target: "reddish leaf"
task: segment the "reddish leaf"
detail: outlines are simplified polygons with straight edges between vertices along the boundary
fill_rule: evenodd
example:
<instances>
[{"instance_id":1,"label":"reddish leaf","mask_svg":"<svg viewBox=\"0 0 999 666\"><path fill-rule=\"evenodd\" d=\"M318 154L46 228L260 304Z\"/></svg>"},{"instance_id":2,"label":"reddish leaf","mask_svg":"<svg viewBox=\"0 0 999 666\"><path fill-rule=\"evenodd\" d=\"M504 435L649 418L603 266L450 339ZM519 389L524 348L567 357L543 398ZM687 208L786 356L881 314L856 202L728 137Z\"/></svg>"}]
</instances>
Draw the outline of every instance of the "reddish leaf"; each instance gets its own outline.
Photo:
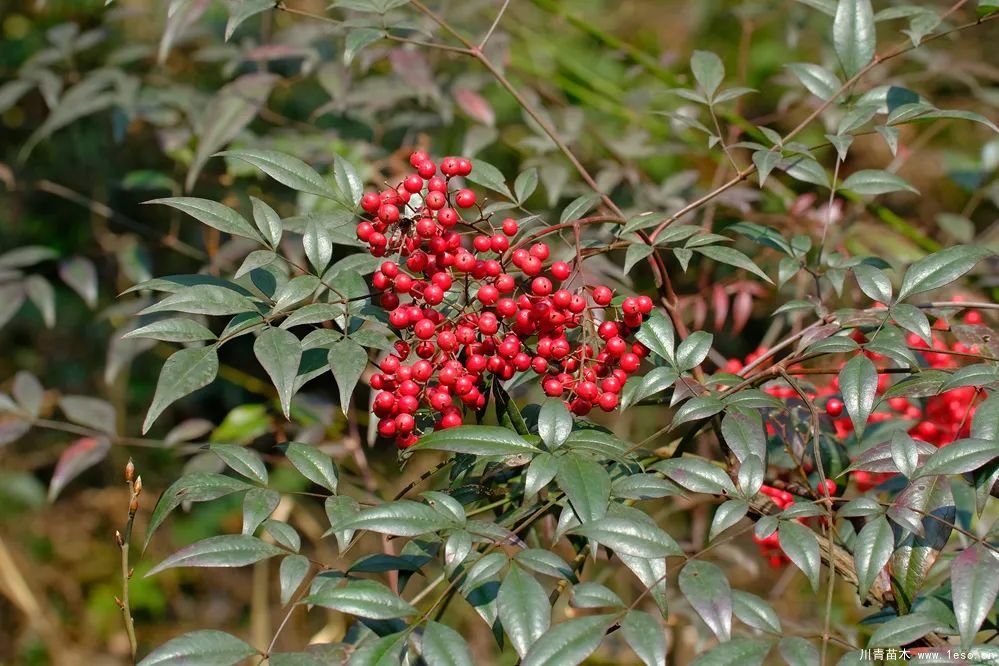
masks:
<instances>
[{"instance_id":1,"label":"reddish leaf","mask_svg":"<svg viewBox=\"0 0 999 666\"><path fill-rule=\"evenodd\" d=\"M732 317L732 333L737 336L744 328L748 321L752 311L753 305L753 295L748 291L739 291L733 300Z\"/></svg>"},{"instance_id":2,"label":"reddish leaf","mask_svg":"<svg viewBox=\"0 0 999 666\"><path fill-rule=\"evenodd\" d=\"M52 501L71 480L78 476L84 471L104 459L110 448L110 441L106 438L98 438L86 437L77 440L62 452L58 461L50 483L49 494L49 501Z\"/></svg>"},{"instance_id":3,"label":"reddish leaf","mask_svg":"<svg viewBox=\"0 0 999 666\"><path fill-rule=\"evenodd\" d=\"M495 115L493 109L486 99L476 92L466 88L460 87L454 89L454 98L461 110L474 120L488 126L493 126L495 121Z\"/></svg>"},{"instance_id":4,"label":"reddish leaf","mask_svg":"<svg viewBox=\"0 0 999 666\"><path fill-rule=\"evenodd\" d=\"M723 329L728 316L729 304L728 296L723 286L719 283L714 283L712 290L712 306L714 310L714 315L713 330L718 331Z\"/></svg>"}]
</instances>

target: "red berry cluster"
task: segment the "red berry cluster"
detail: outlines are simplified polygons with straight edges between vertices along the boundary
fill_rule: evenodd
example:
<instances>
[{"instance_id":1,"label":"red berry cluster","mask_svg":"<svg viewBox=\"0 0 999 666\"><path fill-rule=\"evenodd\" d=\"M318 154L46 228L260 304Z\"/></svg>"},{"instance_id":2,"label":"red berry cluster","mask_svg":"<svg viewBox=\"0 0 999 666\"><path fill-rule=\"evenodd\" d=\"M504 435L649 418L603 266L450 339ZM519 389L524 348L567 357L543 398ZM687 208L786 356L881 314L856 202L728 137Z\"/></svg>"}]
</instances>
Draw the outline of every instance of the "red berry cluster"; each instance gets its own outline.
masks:
<instances>
[{"instance_id":1,"label":"red berry cluster","mask_svg":"<svg viewBox=\"0 0 999 666\"><path fill-rule=\"evenodd\" d=\"M364 194L360 203L365 214L355 230L373 256L388 258L373 275L372 286L381 293L376 301L388 314L388 321L400 337L371 380L379 435L393 438L402 449L416 442L424 418L437 430L461 425L463 408L481 410L487 404L489 379L509 380L518 372L532 371L540 376L545 395L563 398L570 410L581 417L597 406L606 411L616 409L624 382L638 367L648 350L632 337L655 305L648 296L626 297L615 307L612 290L605 286L568 288L574 269L565 261L550 261L551 249L545 242L510 244L520 231L517 221L507 217L496 231L482 211L472 190L455 186L455 179L472 173L471 160L448 156L438 165L420 150L409 156L414 170L398 186Z\"/></svg>"},{"instance_id":2,"label":"red berry cluster","mask_svg":"<svg viewBox=\"0 0 999 666\"><path fill-rule=\"evenodd\" d=\"M902 397L892 397L883 402L881 407L870 415L868 423L876 423L895 418L911 420L913 425L908 432L913 438L941 447L968 436L971 423L981 392L972 386L953 389L921 400ZM960 354L975 354L977 349L958 342L948 343L939 336L947 326L945 320L938 320L934 326L935 331L931 346L914 333L907 336L907 345L920 350L928 367L939 369L952 369L960 367L964 358ZM853 432L853 424L845 410L836 375L827 384L817 386L808 397L821 403L831 420L838 438L845 439ZM864 492L878 486L893 475L889 473L875 473L859 470L850 473L858 490ZM763 389L779 399L791 399L799 396L795 390L783 384L777 383ZM891 386L891 375L882 372L878 379L877 395L882 395ZM982 316L978 310L969 310L963 317L964 324L981 324ZM737 372L745 366L737 359L732 359L725 366L724 371ZM872 352L863 352L876 364L884 363L884 357ZM750 363L767 350L760 349L746 357L746 364ZM858 331L853 336L858 343L867 343L867 338ZM773 435L772 425L768 424L768 434Z\"/></svg>"}]
</instances>

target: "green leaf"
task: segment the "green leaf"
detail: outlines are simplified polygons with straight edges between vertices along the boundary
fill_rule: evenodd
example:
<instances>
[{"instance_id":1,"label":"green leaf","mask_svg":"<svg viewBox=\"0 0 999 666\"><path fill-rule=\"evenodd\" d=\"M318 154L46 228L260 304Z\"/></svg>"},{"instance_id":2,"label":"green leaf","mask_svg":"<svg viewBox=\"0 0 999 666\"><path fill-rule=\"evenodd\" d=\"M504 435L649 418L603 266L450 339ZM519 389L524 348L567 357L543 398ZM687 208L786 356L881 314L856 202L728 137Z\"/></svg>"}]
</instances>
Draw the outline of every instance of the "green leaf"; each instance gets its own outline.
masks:
<instances>
[{"instance_id":1,"label":"green leaf","mask_svg":"<svg viewBox=\"0 0 999 666\"><path fill-rule=\"evenodd\" d=\"M550 629L534 643L522 661L522 666L575 666L586 660L600 645L608 628L615 616L604 615L570 619Z\"/></svg>"},{"instance_id":2,"label":"green leaf","mask_svg":"<svg viewBox=\"0 0 999 666\"><path fill-rule=\"evenodd\" d=\"M581 522L586 523L602 518L606 513L610 497L611 480L608 474L602 465L590 459L570 454L561 457L556 479L559 486L566 494L573 509Z\"/></svg>"},{"instance_id":3,"label":"green leaf","mask_svg":"<svg viewBox=\"0 0 999 666\"><path fill-rule=\"evenodd\" d=\"M713 541L718 536L726 530L738 523L746 514L748 510L748 503L743 500L729 500L720 505L716 511L711 524L709 532L709 541Z\"/></svg>"},{"instance_id":4,"label":"green leaf","mask_svg":"<svg viewBox=\"0 0 999 666\"><path fill-rule=\"evenodd\" d=\"M882 516L878 516L866 524L858 534L854 548L854 557L858 580L858 592L861 599L865 599L870 588L876 579L878 575L888 562L894 549L894 534L888 521Z\"/></svg>"},{"instance_id":5,"label":"green leaf","mask_svg":"<svg viewBox=\"0 0 999 666\"><path fill-rule=\"evenodd\" d=\"M247 149L235 151L226 151L215 154L218 156L243 160L256 167L278 182L295 190L339 201L338 194L327 181L305 162L295 157L277 151L258 149Z\"/></svg>"},{"instance_id":6,"label":"green leaf","mask_svg":"<svg viewBox=\"0 0 999 666\"><path fill-rule=\"evenodd\" d=\"M692 398L683 404L675 413L672 423L674 427L683 423L695 420L706 419L722 411L725 406L720 399L712 395L703 395Z\"/></svg>"},{"instance_id":7,"label":"green leaf","mask_svg":"<svg viewBox=\"0 0 999 666\"><path fill-rule=\"evenodd\" d=\"M541 452L534 457L529 464L525 475L524 498L532 498L553 480L559 469L560 459L547 452Z\"/></svg>"},{"instance_id":8,"label":"green leaf","mask_svg":"<svg viewBox=\"0 0 999 666\"><path fill-rule=\"evenodd\" d=\"M625 274L629 274L634 266L651 255L654 251L655 247L642 242L636 242L628 245L626 252L623 270Z\"/></svg>"},{"instance_id":9,"label":"green leaf","mask_svg":"<svg viewBox=\"0 0 999 666\"><path fill-rule=\"evenodd\" d=\"M274 0L241 0L235 6L230 3L229 18L226 24L224 39L227 43L238 27L244 22L255 15L275 8L275 4Z\"/></svg>"},{"instance_id":10,"label":"green leaf","mask_svg":"<svg viewBox=\"0 0 999 666\"><path fill-rule=\"evenodd\" d=\"M263 529L279 544L290 550L297 552L301 546L301 538L297 531L286 522L270 519L266 519L262 524Z\"/></svg>"},{"instance_id":11,"label":"green leaf","mask_svg":"<svg viewBox=\"0 0 999 666\"><path fill-rule=\"evenodd\" d=\"M286 419L290 418L290 406L302 353L300 341L294 333L280 328L270 327L258 336L253 347L255 356L268 375L277 390L283 413Z\"/></svg>"},{"instance_id":12,"label":"green leaf","mask_svg":"<svg viewBox=\"0 0 999 666\"><path fill-rule=\"evenodd\" d=\"M253 218L257 228L260 232L262 236L271 247L276 247L281 240L283 229L280 217L269 205L261 200L251 196Z\"/></svg>"},{"instance_id":13,"label":"green leaf","mask_svg":"<svg viewBox=\"0 0 999 666\"><path fill-rule=\"evenodd\" d=\"M883 624L875 631L868 642L869 646L880 646L905 645L917 640L929 633L941 629L941 622L926 615L915 613L894 618Z\"/></svg>"},{"instance_id":14,"label":"green leaf","mask_svg":"<svg viewBox=\"0 0 999 666\"><path fill-rule=\"evenodd\" d=\"M310 264L314 269L316 274L322 274L332 260L333 244L330 232L340 227L331 227L319 219L311 218L307 222L303 240L303 247L307 258Z\"/></svg>"},{"instance_id":15,"label":"green leaf","mask_svg":"<svg viewBox=\"0 0 999 666\"><path fill-rule=\"evenodd\" d=\"M241 76L221 89L200 112L201 130L197 133L198 143L195 154L185 180L185 190L192 190L203 167L212 153L231 141L252 121L266 101L279 77L268 73L255 73ZM176 19L186 26L182 10L173 13L170 20ZM161 61L166 53L161 49ZM194 4L188 4L186 8L193 8ZM165 37L161 47L168 42Z\"/></svg>"},{"instance_id":16,"label":"green leaf","mask_svg":"<svg viewBox=\"0 0 999 666\"><path fill-rule=\"evenodd\" d=\"M468 181L475 183L502 194L511 200L515 198L505 183L505 179L501 171L494 166L486 162L476 159L474 165L472 172L466 177Z\"/></svg>"},{"instance_id":17,"label":"green leaf","mask_svg":"<svg viewBox=\"0 0 999 666\"><path fill-rule=\"evenodd\" d=\"M852 77L862 70L874 58L876 43L876 31L873 11L870 0L839 0L833 24L833 42L835 51L847 77Z\"/></svg>"},{"instance_id":18,"label":"green leaf","mask_svg":"<svg viewBox=\"0 0 999 666\"><path fill-rule=\"evenodd\" d=\"M753 594L739 590L732 590L734 616L750 627L764 631L779 634L783 632L779 617L771 605L761 598Z\"/></svg>"},{"instance_id":19,"label":"green leaf","mask_svg":"<svg viewBox=\"0 0 999 666\"><path fill-rule=\"evenodd\" d=\"M589 193L581 196L569 203L562 212L560 218L560 224L565 224L579 219L587 213L600 199L600 195L593 193Z\"/></svg>"},{"instance_id":20,"label":"green leaf","mask_svg":"<svg viewBox=\"0 0 999 666\"><path fill-rule=\"evenodd\" d=\"M382 39L384 35L383 31L370 28L355 28L350 29L345 40L344 56L344 63L349 66L351 64L357 53L365 47Z\"/></svg>"},{"instance_id":21,"label":"green leaf","mask_svg":"<svg viewBox=\"0 0 999 666\"><path fill-rule=\"evenodd\" d=\"M676 366L681 372L691 370L701 364L707 356L710 351L712 345L713 339L712 335L703 331L697 331L690 334L679 346L676 351Z\"/></svg>"},{"instance_id":22,"label":"green leaf","mask_svg":"<svg viewBox=\"0 0 999 666\"><path fill-rule=\"evenodd\" d=\"M455 522L428 505L408 500L398 500L363 510L354 517L336 525L336 530L365 530L398 536L416 536L456 526Z\"/></svg>"},{"instance_id":23,"label":"green leaf","mask_svg":"<svg viewBox=\"0 0 999 666\"><path fill-rule=\"evenodd\" d=\"M256 537L244 535L222 535L201 540L174 553L152 568L145 576L150 576L170 568L181 567L239 567L286 553L285 551Z\"/></svg>"},{"instance_id":24,"label":"green leaf","mask_svg":"<svg viewBox=\"0 0 999 666\"><path fill-rule=\"evenodd\" d=\"M211 383L217 375L219 364L216 348L212 346L198 348L181 349L168 358L160 373L153 399L143 423L142 432L146 433L157 418L168 406L177 400Z\"/></svg>"},{"instance_id":25,"label":"green leaf","mask_svg":"<svg viewBox=\"0 0 999 666\"><path fill-rule=\"evenodd\" d=\"M999 591L999 576L995 575L999 567L999 557L983 544L976 543L959 554L951 563L950 573L954 610L960 632L962 648L968 648L974 643L975 637L986 617L994 605Z\"/></svg>"},{"instance_id":26,"label":"green leaf","mask_svg":"<svg viewBox=\"0 0 999 666\"><path fill-rule=\"evenodd\" d=\"M636 339L649 349L653 353L672 364L674 355L675 343L675 330L669 318L658 309L655 309L635 334Z\"/></svg>"},{"instance_id":27,"label":"green leaf","mask_svg":"<svg viewBox=\"0 0 999 666\"><path fill-rule=\"evenodd\" d=\"M346 415L352 395L360 378L367 366L368 362L367 350L353 340L345 339L331 346L329 352L329 365L338 387L339 391L341 411Z\"/></svg>"},{"instance_id":28,"label":"green leaf","mask_svg":"<svg viewBox=\"0 0 999 666\"><path fill-rule=\"evenodd\" d=\"M258 453L247 447L233 444L212 444L209 449L214 453L229 467L246 478L264 485L268 484L268 475L266 467Z\"/></svg>"},{"instance_id":29,"label":"green leaf","mask_svg":"<svg viewBox=\"0 0 999 666\"><path fill-rule=\"evenodd\" d=\"M728 580L723 570L713 563L699 560L690 560L681 569L678 579L678 585L684 596L701 618L722 642L729 641L731 634L732 614L733 610L732 591Z\"/></svg>"},{"instance_id":30,"label":"green leaf","mask_svg":"<svg viewBox=\"0 0 999 666\"><path fill-rule=\"evenodd\" d=\"M59 407L70 421L110 435L116 435L117 413L113 405L102 399L86 396L64 395L59 400Z\"/></svg>"},{"instance_id":31,"label":"green leaf","mask_svg":"<svg viewBox=\"0 0 999 666\"><path fill-rule=\"evenodd\" d=\"M527 574L518 565L511 565L499 588L497 599L498 614L506 634L520 657L525 656L531 647L550 627L551 609L546 591L533 577Z\"/></svg>"},{"instance_id":32,"label":"green leaf","mask_svg":"<svg viewBox=\"0 0 999 666\"><path fill-rule=\"evenodd\" d=\"M172 197L152 200L144 203L167 205L191 216L210 227L226 233L247 238L259 242L263 242L263 238L246 219L230 208L211 200L193 197Z\"/></svg>"},{"instance_id":33,"label":"green leaf","mask_svg":"<svg viewBox=\"0 0 999 666\"><path fill-rule=\"evenodd\" d=\"M917 478L935 475L944 475L961 474L975 470L999 456L999 439L981 439L967 438L958 440L941 448L927 459L913 474L913 478Z\"/></svg>"},{"instance_id":34,"label":"green leaf","mask_svg":"<svg viewBox=\"0 0 999 666\"><path fill-rule=\"evenodd\" d=\"M158 302L140 311L140 315L169 311L177 311L193 314L216 315L229 315L257 311L252 300L235 290L220 285L204 284L200 284L192 286L185 287L169 295Z\"/></svg>"},{"instance_id":35,"label":"green leaf","mask_svg":"<svg viewBox=\"0 0 999 666\"><path fill-rule=\"evenodd\" d=\"M538 449L516 433L505 428L494 426L462 426L436 431L425 436L409 450L420 450L425 449L484 456L502 456L537 453Z\"/></svg>"},{"instance_id":36,"label":"green leaf","mask_svg":"<svg viewBox=\"0 0 999 666\"><path fill-rule=\"evenodd\" d=\"M927 317L922 310L914 306L902 303L899 303L892 306L890 310L890 315L895 321L899 325L906 330L914 333L924 340L928 345L932 345L932 334L930 325Z\"/></svg>"},{"instance_id":37,"label":"green leaf","mask_svg":"<svg viewBox=\"0 0 999 666\"><path fill-rule=\"evenodd\" d=\"M566 441L566 447L577 452L585 452L597 455L600 459L621 459L632 448L631 444L620 439L609 433L593 428L584 428L572 432Z\"/></svg>"},{"instance_id":38,"label":"green leaf","mask_svg":"<svg viewBox=\"0 0 999 666\"><path fill-rule=\"evenodd\" d=\"M809 92L823 100L828 100L838 93L842 86L841 82L835 74L817 64L807 63L794 63L786 65L805 87Z\"/></svg>"},{"instance_id":39,"label":"green leaf","mask_svg":"<svg viewBox=\"0 0 999 666\"><path fill-rule=\"evenodd\" d=\"M681 486L693 492L715 494L737 494L731 479L722 468L700 458L690 457L682 457L662 461L654 465L653 469L662 472L672 480Z\"/></svg>"},{"instance_id":40,"label":"green leaf","mask_svg":"<svg viewBox=\"0 0 999 666\"><path fill-rule=\"evenodd\" d=\"M781 159L781 155L779 151L773 150L762 149L752 152L752 160L757 169L760 187L762 187L769 175L779 163Z\"/></svg>"},{"instance_id":41,"label":"green leaf","mask_svg":"<svg viewBox=\"0 0 999 666\"><path fill-rule=\"evenodd\" d=\"M849 190L861 195L878 195L903 190L918 194L918 190L896 175L880 170L860 170L846 178L841 185L841 189Z\"/></svg>"},{"instance_id":42,"label":"green leaf","mask_svg":"<svg viewBox=\"0 0 999 666\"><path fill-rule=\"evenodd\" d=\"M538 548L530 548L519 552L513 557L519 564L538 573L561 579L571 579L574 575L572 569L561 557L550 551Z\"/></svg>"},{"instance_id":43,"label":"green leaf","mask_svg":"<svg viewBox=\"0 0 999 666\"><path fill-rule=\"evenodd\" d=\"M712 260L730 265L750 272L773 284L773 281L748 257L743 253L732 248L714 245L695 248L695 251L700 253Z\"/></svg>"},{"instance_id":44,"label":"green leaf","mask_svg":"<svg viewBox=\"0 0 999 666\"><path fill-rule=\"evenodd\" d=\"M765 430L759 412L754 411L749 413L733 410L723 416L721 427L722 436L726 445L732 450L738 460L742 463L748 456L755 456L761 460L766 460L767 447Z\"/></svg>"},{"instance_id":45,"label":"green leaf","mask_svg":"<svg viewBox=\"0 0 999 666\"><path fill-rule=\"evenodd\" d=\"M281 604L286 605L300 586L305 577L309 572L311 565L308 559L301 555L296 555L292 554L285 557L281 562L279 569L280 593Z\"/></svg>"},{"instance_id":46,"label":"green leaf","mask_svg":"<svg viewBox=\"0 0 999 666\"><path fill-rule=\"evenodd\" d=\"M659 367L652 370L647 374L639 378L634 378L627 383L622 393L621 405L623 409L671 387L679 377L678 371L672 367Z\"/></svg>"},{"instance_id":47,"label":"green leaf","mask_svg":"<svg viewBox=\"0 0 999 666\"><path fill-rule=\"evenodd\" d=\"M878 379L877 371L872 361L863 355L856 355L845 364L839 374L839 384L843 397L843 402L858 438L862 434L875 403Z\"/></svg>"},{"instance_id":48,"label":"green leaf","mask_svg":"<svg viewBox=\"0 0 999 666\"><path fill-rule=\"evenodd\" d=\"M624 608L624 603L619 596L603 584L588 581L575 584L571 590L571 607L576 608L590 608L613 607Z\"/></svg>"},{"instance_id":49,"label":"green leaf","mask_svg":"<svg viewBox=\"0 0 999 666\"><path fill-rule=\"evenodd\" d=\"M999 440L999 394L993 394L978 406L972 420L970 435L972 438L990 440Z\"/></svg>"},{"instance_id":50,"label":"green leaf","mask_svg":"<svg viewBox=\"0 0 999 666\"><path fill-rule=\"evenodd\" d=\"M331 458L312 445L299 442L289 442L284 454L300 473L312 482L329 490L333 493L337 492L339 476L337 469Z\"/></svg>"},{"instance_id":51,"label":"green leaf","mask_svg":"<svg viewBox=\"0 0 999 666\"><path fill-rule=\"evenodd\" d=\"M911 265L904 276L897 299L901 301L915 294L940 288L954 281L972 269L978 262L992 254L990 250L981 246L971 246L961 245L947 248L929 255Z\"/></svg>"},{"instance_id":52,"label":"green leaf","mask_svg":"<svg viewBox=\"0 0 999 666\"><path fill-rule=\"evenodd\" d=\"M813 590L817 592L819 586L820 566L820 548L817 538L811 529L795 521L781 521L778 531L778 537L781 548L788 557L806 576L810 582Z\"/></svg>"},{"instance_id":53,"label":"green leaf","mask_svg":"<svg viewBox=\"0 0 999 666\"><path fill-rule=\"evenodd\" d=\"M252 535L260 525L274 512L281 500L280 494L272 490L261 488L253 488L244 495L243 504L243 516L242 535Z\"/></svg>"},{"instance_id":54,"label":"green leaf","mask_svg":"<svg viewBox=\"0 0 999 666\"><path fill-rule=\"evenodd\" d=\"M785 637L780 640L778 647L781 655L789 666L809 666L820 663L820 655L818 649L807 640L801 637Z\"/></svg>"},{"instance_id":55,"label":"green leaf","mask_svg":"<svg viewBox=\"0 0 999 666\"><path fill-rule=\"evenodd\" d=\"M399 597L383 584L372 580L352 580L341 586L326 585L317 592L302 599L301 604L316 605L349 614L370 619L385 620L414 615L418 613L417 609Z\"/></svg>"},{"instance_id":56,"label":"green leaf","mask_svg":"<svg viewBox=\"0 0 999 666\"><path fill-rule=\"evenodd\" d=\"M340 191L342 198L351 203L355 203L359 202L364 192L364 186L361 178L353 164L339 155L334 155L334 177L337 187Z\"/></svg>"},{"instance_id":57,"label":"green leaf","mask_svg":"<svg viewBox=\"0 0 999 666\"><path fill-rule=\"evenodd\" d=\"M515 198L518 203L522 203L527 200L536 189L538 184L538 169L535 167L531 167L518 175L514 183L514 188Z\"/></svg>"},{"instance_id":58,"label":"green leaf","mask_svg":"<svg viewBox=\"0 0 999 666\"><path fill-rule=\"evenodd\" d=\"M449 626L433 621L427 621L422 638L422 657L428 666L474 666L474 661L468 644L460 634Z\"/></svg>"},{"instance_id":59,"label":"green leaf","mask_svg":"<svg viewBox=\"0 0 999 666\"><path fill-rule=\"evenodd\" d=\"M555 449L564 444L572 430L573 420L563 400L555 398L548 398L542 404L538 417L538 432L545 444L551 449Z\"/></svg>"},{"instance_id":60,"label":"green leaf","mask_svg":"<svg viewBox=\"0 0 999 666\"><path fill-rule=\"evenodd\" d=\"M692 662L690 666L762 666L771 648L771 642L766 640L742 638L734 638L715 647L700 656Z\"/></svg>"},{"instance_id":61,"label":"green leaf","mask_svg":"<svg viewBox=\"0 0 999 666\"><path fill-rule=\"evenodd\" d=\"M632 610L627 612L621 626L624 639L646 666L665 666L667 658L667 645L663 628L660 622L644 611Z\"/></svg>"},{"instance_id":62,"label":"green leaf","mask_svg":"<svg viewBox=\"0 0 999 666\"><path fill-rule=\"evenodd\" d=\"M724 77L724 66L720 58L715 54L711 52L695 50L691 58L691 70L701 89L709 100L713 98Z\"/></svg>"},{"instance_id":63,"label":"green leaf","mask_svg":"<svg viewBox=\"0 0 999 666\"><path fill-rule=\"evenodd\" d=\"M887 304L891 303L892 293L892 283L882 270L866 264L859 264L852 269L861 290L870 298L883 304Z\"/></svg>"},{"instance_id":64,"label":"green leaf","mask_svg":"<svg viewBox=\"0 0 999 666\"><path fill-rule=\"evenodd\" d=\"M212 666L233 666L252 656L259 654L257 650L242 640L224 632L211 630L203 630L188 633L168 641L154 650L139 662L138 666Z\"/></svg>"},{"instance_id":65,"label":"green leaf","mask_svg":"<svg viewBox=\"0 0 999 666\"><path fill-rule=\"evenodd\" d=\"M606 516L597 520L584 523L568 531L572 534L577 534L593 540L621 554L648 559L680 555L682 550L672 537L651 522L647 523L623 517Z\"/></svg>"},{"instance_id":66,"label":"green leaf","mask_svg":"<svg viewBox=\"0 0 999 666\"><path fill-rule=\"evenodd\" d=\"M941 393L946 392L952 389L968 386L989 386L999 382L999 368L993 365L985 363L978 363L961 368L954 372L946 382L940 388Z\"/></svg>"},{"instance_id":67,"label":"green leaf","mask_svg":"<svg viewBox=\"0 0 999 666\"><path fill-rule=\"evenodd\" d=\"M205 326L189 319L181 318L170 318L157 321L129 332L122 336L123 339L134 338L147 338L169 342L191 342L217 339L216 335Z\"/></svg>"},{"instance_id":68,"label":"green leaf","mask_svg":"<svg viewBox=\"0 0 999 666\"><path fill-rule=\"evenodd\" d=\"M914 471L920 463L920 448L914 439L905 432L900 430L894 433L889 443L889 448L892 461L898 471L908 478L912 477Z\"/></svg>"},{"instance_id":69,"label":"green leaf","mask_svg":"<svg viewBox=\"0 0 999 666\"><path fill-rule=\"evenodd\" d=\"M161 495L150 517L143 548L147 547L150 540L155 531L172 511L184 502L199 502L210 501L237 492L249 490L254 487L241 480L215 473L193 473L181 477L168 487Z\"/></svg>"},{"instance_id":70,"label":"green leaf","mask_svg":"<svg viewBox=\"0 0 999 666\"><path fill-rule=\"evenodd\" d=\"M343 529L339 526L353 518L360 510L357 500L348 496L332 496L325 499L324 509L331 526L327 534L333 533L338 543L340 552L344 551L348 545L354 533L353 529Z\"/></svg>"},{"instance_id":71,"label":"green leaf","mask_svg":"<svg viewBox=\"0 0 999 666\"><path fill-rule=\"evenodd\" d=\"M682 494L682 490L669 481L651 474L632 474L627 476L616 478L612 484L612 496L617 498L630 499L654 499L674 495Z\"/></svg>"}]
</instances>

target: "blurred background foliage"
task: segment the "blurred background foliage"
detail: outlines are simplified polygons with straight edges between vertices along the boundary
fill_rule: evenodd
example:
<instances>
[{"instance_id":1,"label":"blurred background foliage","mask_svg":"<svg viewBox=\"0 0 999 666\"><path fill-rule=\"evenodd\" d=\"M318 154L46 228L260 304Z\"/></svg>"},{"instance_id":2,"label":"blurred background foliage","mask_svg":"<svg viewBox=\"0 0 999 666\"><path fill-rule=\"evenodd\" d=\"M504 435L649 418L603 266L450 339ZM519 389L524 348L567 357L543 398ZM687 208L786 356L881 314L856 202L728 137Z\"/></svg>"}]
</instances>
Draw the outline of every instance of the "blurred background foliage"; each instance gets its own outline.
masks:
<instances>
[{"instance_id":1,"label":"blurred background foliage","mask_svg":"<svg viewBox=\"0 0 999 666\"><path fill-rule=\"evenodd\" d=\"M37 249L0 258L0 391L17 393L15 373L28 372L41 382L39 428L0 415L0 664L122 663L128 647L113 596L120 587L113 533L123 522L128 496L120 472L131 455L144 479L149 502L181 472L218 464L188 441L270 442L282 436L282 419L245 338L226 348L220 382L174 405L147 440L135 437L170 345L122 337L147 301L118 294L153 275L232 272L247 250L239 241L220 244L217 233L143 201L188 192L244 208L250 195L265 199L285 215L316 205L261 179L251 167L208 157L227 145L271 148L295 154L328 173L335 153L349 158L371 182L399 173L412 147L483 158L510 175L537 166L542 184L530 203L544 211L587 191L577 172L509 94L472 59L402 41L369 42L340 26L300 14L341 16L319 0L287 0L290 11L263 11L237 26L228 42L226 2L126 0L4 0L0 13L0 254L25 246ZM727 65L727 83L758 90L726 106L719 120L726 143L750 139L755 124L787 132L817 105L784 66L792 62L835 63L829 47L826 1L515 0L486 49L527 99L538 104L599 183L627 212L670 211L732 176L722 154L682 119L697 112L669 89L690 85L688 62L692 49L715 51ZM843 171L891 166L923 195L890 195L869 203L836 199L828 246L902 263L954 242L999 246L999 140L979 123L937 121L903 127L896 156L874 131L857 137ZM222 531L239 531L239 502L220 501L174 518L137 564L131 603L144 649L188 628L209 626L266 638L270 631L267 563L247 570L178 571L146 580L141 574L178 545ZM890 85L910 89L946 109L973 109L999 122L999 21L918 48L865 78L864 89ZM695 265L688 271L669 265L687 322L716 331L722 353L739 358L797 324L769 319L778 295L720 265ZM720 197L699 220L707 229L746 219L817 237L828 212L806 183L781 177L759 189L754 179ZM370 450L339 414L330 378L312 383L295 418L331 451L359 487L374 481L387 495L403 485L393 450ZM96 417L113 442L106 457L64 472L57 498L48 489L60 457L83 432L59 416L60 398L70 394L106 400ZM782 617L806 620L816 612L801 580L762 569L750 549L725 545L735 584L776 598ZM499 9L496 1L439 2L439 11L471 34L483 34ZM612 426L637 441L654 426L657 406L621 415ZM403 6L390 10L414 41L442 39L427 22ZM322 532L316 507L294 506L293 524L317 543ZM285 633L290 645L336 629L303 622ZM688 654L697 649L688 616L672 619ZM590 262L612 284L623 255ZM847 625L857 620L852 599L845 599L832 622ZM748 243L743 246L772 275L777 258ZM678 523L703 521L702 508L677 504ZM630 273L637 291L650 290L653 278L641 265ZM809 146L826 142L819 122L798 137ZM880 23L892 40L910 16ZM998 284L993 273L980 283L993 299ZM294 490L301 481L276 475L276 486ZM803 289L794 279L782 288L785 300ZM356 464L358 446L367 453L369 469ZM816 151L831 166L834 150ZM34 385L22 374L22 392ZM958 18L974 17L970 4Z\"/></svg>"}]
</instances>

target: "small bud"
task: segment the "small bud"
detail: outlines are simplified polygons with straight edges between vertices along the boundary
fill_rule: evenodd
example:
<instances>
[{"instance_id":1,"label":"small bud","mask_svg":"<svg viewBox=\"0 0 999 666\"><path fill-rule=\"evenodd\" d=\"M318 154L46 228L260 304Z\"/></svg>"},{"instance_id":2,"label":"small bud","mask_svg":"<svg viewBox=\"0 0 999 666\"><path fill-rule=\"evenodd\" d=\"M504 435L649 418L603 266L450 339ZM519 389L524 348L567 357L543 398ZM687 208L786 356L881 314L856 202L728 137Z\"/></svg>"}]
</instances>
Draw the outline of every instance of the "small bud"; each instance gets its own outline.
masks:
<instances>
[{"instance_id":1,"label":"small bud","mask_svg":"<svg viewBox=\"0 0 999 666\"><path fill-rule=\"evenodd\" d=\"M130 568L128 572L128 579L130 580L132 577L134 573L134 568Z\"/></svg>"},{"instance_id":2,"label":"small bud","mask_svg":"<svg viewBox=\"0 0 999 666\"><path fill-rule=\"evenodd\" d=\"M114 600L116 604L120 609L124 610L124 607L123 603L120 598L116 595L114 595Z\"/></svg>"},{"instance_id":3,"label":"small bud","mask_svg":"<svg viewBox=\"0 0 999 666\"><path fill-rule=\"evenodd\" d=\"M124 545L124 541L122 536L120 532L117 529L115 532L115 539L118 546L120 547Z\"/></svg>"},{"instance_id":4,"label":"small bud","mask_svg":"<svg viewBox=\"0 0 999 666\"><path fill-rule=\"evenodd\" d=\"M138 495L136 492L131 498L129 506L129 514L133 515L137 512L139 504L138 501Z\"/></svg>"},{"instance_id":5,"label":"small bud","mask_svg":"<svg viewBox=\"0 0 999 666\"><path fill-rule=\"evenodd\" d=\"M142 490L142 486L141 475L135 478L134 489L133 491L136 496L140 494Z\"/></svg>"},{"instance_id":6,"label":"small bud","mask_svg":"<svg viewBox=\"0 0 999 666\"><path fill-rule=\"evenodd\" d=\"M135 467L130 457L125 467L125 478L126 482L132 482L135 477Z\"/></svg>"}]
</instances>

